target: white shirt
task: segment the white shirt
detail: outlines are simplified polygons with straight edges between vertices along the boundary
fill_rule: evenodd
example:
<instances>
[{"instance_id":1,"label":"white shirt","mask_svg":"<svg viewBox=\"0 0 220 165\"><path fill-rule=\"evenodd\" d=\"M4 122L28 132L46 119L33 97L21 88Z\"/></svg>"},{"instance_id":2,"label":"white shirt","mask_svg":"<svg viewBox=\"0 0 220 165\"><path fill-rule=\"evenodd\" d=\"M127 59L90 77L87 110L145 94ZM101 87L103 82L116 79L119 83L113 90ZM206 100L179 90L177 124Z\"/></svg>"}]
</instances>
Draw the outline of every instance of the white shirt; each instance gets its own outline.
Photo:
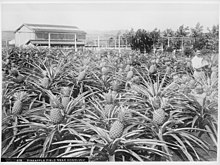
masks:
<instances>
[{"instance_id":1,"label":"white shirt","mask_svg":"<svg viewBox=\"0 0 220 165\"><path fill-rule=\"evenodd\" d=\"M192 63L192 67L196 69L198 69L203 67L207 65L209 65L209 63L201 57L195 56L194 56L191 61Z\"/></svg>"}]
</instances>

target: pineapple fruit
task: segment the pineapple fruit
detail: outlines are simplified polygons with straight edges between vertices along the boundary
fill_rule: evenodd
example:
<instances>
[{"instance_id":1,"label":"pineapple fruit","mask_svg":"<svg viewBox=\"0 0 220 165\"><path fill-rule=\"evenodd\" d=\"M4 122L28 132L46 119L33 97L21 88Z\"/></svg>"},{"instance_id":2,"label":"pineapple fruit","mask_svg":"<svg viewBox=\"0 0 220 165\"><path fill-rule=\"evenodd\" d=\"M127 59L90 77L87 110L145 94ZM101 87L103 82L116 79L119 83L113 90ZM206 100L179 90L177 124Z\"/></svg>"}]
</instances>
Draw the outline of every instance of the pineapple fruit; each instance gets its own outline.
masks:
<instances>
[{"instance_id":1,"label":"pineapple fruit","mask_svg":"<svg viewBox=\"0 0 220 165\"><path fill-rule=\"evenodd\" d=\"M63 120L64 116L64 112L63 114L62 109L57 108L53 108L52 110L51 108L50 114L50 118L52 122L52 123L57 124L59 123Z\"/></svg>"},{"instance_id":2,"label":"pineapple fruit","mask_svg":"<svg viewBox=\"0 0 220 165\"><path fill-rule=\"evenodd\" d=\"M165 111L161 108L156 110L153 112L153 122L158 125L162 125L164 123L166 116Z\"/></svg>"},{"instance_id":3,"label":"pineapple fruit","mask_svg":"<svg viewBox=\"0 0 220 165\"><path fill-rule=\"evenodd\" d=\"M27 97L27 93L23 91L21 92L15 93L14 96L16 100L14 103L13 107L12 108L12 114L20 114L22 112L22 108L23 100Z\"/></svg>"},{"instance_id":4,"label":"pineapple fruit","mask_svg":"<svg viewBox=\"0 0 220 165\"><path fill-rule=\"evenodd\" d=\"M111 139L115 139L121 137L123 133L124 128L124 124L118 120L116 120L111 126L109 133L109 135Z\"/></svg>"},{"instance_id":5,"label":"pineapple fruit","mask_svg":"<svg viewBox=\"0 0 220 165\"><path fill-rule=\"evenodd\" d=\"M110 130L109 134L111 139L115 139L121 137L123 133L125 126L126 125L128 120L132 118L132 114L131 113L128 109L122 108L120 108L118 113L118 117L116 121L113 123L110 129Z\"/></svg>"}]
</instances>

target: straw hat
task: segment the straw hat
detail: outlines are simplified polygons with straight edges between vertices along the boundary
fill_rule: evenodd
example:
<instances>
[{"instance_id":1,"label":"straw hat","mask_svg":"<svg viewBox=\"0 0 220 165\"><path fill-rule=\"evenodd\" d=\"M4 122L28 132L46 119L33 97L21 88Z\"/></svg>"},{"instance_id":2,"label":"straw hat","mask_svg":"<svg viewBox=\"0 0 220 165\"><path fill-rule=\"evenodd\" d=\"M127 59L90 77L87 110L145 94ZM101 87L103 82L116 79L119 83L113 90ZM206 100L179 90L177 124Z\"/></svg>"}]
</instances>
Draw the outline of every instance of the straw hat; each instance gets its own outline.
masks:
<instances>
[{"instance_id":1,"label":"straw hat","mask_svg":"<svg viewBox=\"0 0 220 165\"><path fill-rule=\"evenodd\" d=\"M201 51L199 50L197 50L196 53L197 55L201 55Z\"/></svg>"}]
</instances>

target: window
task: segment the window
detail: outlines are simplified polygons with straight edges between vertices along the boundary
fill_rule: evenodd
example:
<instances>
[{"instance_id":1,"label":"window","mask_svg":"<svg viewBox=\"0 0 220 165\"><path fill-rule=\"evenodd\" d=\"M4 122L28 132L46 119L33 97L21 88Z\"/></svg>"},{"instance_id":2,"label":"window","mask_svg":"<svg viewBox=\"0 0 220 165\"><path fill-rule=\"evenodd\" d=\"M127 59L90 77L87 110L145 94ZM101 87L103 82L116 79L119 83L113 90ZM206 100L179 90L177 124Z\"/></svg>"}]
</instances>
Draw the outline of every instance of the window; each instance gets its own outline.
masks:
<instances>
[{"instance_id":1,"label":"window","mask_svg":"<svg viewBox=\"0 0 220 165\"><path fill-rule=\"evenodd\" d=\"M48 39L48 33L38 32L36 34L36 39Z\"/></svg>"}]
</instances>

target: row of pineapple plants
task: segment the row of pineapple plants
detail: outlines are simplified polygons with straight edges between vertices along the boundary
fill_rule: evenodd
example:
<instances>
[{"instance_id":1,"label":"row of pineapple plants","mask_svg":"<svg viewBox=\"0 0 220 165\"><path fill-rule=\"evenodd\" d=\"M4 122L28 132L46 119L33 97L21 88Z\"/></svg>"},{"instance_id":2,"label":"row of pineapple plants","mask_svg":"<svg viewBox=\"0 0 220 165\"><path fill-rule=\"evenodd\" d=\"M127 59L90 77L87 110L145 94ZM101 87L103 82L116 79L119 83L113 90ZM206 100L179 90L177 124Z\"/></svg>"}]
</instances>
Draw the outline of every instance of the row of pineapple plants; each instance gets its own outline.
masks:
<instances>
[{"instance_id":1,"label":"row of pineapple plants","mask_svg":"<svg viewBox=\"0 0 220 165\"><path fill-rule=\"evenodd\" d=\"M120 52L107 50L98 52L89 51L76 53L60 50L55 50L30 48L26 50L18 48L4 52L3 61L3 70L2 131L2 157L87 157L91 161L164 161L187 160L191 161L216 160L217 145L218 75L218 64L214 60L210 61L210 72L204 76L199 75L200 80L194 78L190 60L186 58L175 58L168 54L141 54L131 51ZM16 58L23 62L18 63Z\"/></svg>"}]
</instances>

